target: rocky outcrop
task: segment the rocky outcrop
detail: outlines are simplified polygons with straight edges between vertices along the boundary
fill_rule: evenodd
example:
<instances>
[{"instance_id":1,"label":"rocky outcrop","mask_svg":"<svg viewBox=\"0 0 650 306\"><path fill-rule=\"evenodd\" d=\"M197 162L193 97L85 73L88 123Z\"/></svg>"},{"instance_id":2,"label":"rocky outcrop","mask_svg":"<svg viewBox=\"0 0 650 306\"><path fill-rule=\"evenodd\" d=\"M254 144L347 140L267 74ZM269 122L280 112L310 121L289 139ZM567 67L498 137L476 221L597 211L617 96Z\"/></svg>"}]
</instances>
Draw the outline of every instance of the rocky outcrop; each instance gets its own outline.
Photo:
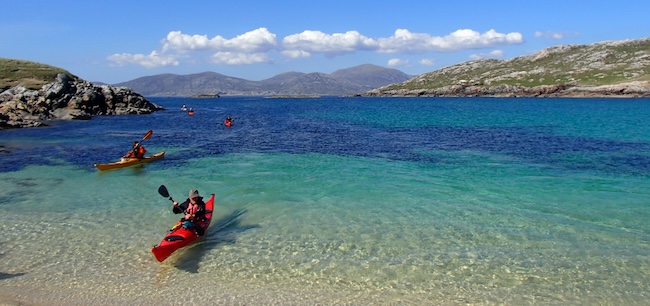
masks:
<instances>
[{"instance_id":1,"label":"rocky outcrop","mask_svg":"<svg viewBox=\"0 0 650 306\"><path fill-rule=\"evenodd\" d=\"M71 77L66 74L58 74L55 81L45 85L40 90L29 90L19 85L0 93L0 129L5 128L33 127L45 125L48 120L86 120L94 116L107 115L147 114L164 108L150 102L141 95L126 87L117 87L106 85L96 85L83 80Z\"/></svg>"},{"instance_id":2,"label":"rocky outcrop","mask_svg":"<svg viewBox=\"0 0 650 306\"><path fill-rule=\"evenodd\" d=\"M637 81L633 82L610 85L592 86L562 85L545 85L530 87L511 85L484 86L478 85L454 85L433 89L418 89L410 90L406 89L384 90L378 89L365 93L364 96L388 96L421 97L583 97L588 98L607 97L609 98L614 97L629 98L650 97L650 82Z\"/></svg>"}]
</instances>

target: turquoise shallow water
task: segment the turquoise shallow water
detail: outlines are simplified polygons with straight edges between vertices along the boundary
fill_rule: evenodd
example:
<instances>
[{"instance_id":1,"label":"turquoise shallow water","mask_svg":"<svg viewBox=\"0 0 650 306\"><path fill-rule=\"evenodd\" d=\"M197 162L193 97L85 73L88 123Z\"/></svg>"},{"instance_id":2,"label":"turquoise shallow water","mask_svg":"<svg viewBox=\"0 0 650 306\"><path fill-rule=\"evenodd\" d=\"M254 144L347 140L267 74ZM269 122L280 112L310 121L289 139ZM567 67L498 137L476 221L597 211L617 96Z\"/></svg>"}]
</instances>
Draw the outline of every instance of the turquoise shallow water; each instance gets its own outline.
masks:
<instances>
[{"instance_id":1,"label":"turquoise shallow water","mask_svg":"<svg viewBox=\"0 0 650 306\"><path fill-rule=\"evenodd\" d=\"M650 119L650 100L552 99L267 99L253 98L189 99L153 98L169 110L151 115L97 118L90 121L57 123L45 129L1 131L0 213L0 298L50 305L135 304L333 305L458 304L644 305L649 298L650 270ZM171 202L156 193L159 185L166 185L175 199L183 199L189 189L196 187L204 194L216 193L217 216L204 239L158 264L149 251L179 216L171 214ZM91 164L110 160L150 128L155 135L145 143L150 153L166 150L165 159L137 167L99 173ZM196 105L197 114L191 118L178 110L182 104ZM218 124L228 114L238 118L230 130Z\"/></svg>"}]
</instances>

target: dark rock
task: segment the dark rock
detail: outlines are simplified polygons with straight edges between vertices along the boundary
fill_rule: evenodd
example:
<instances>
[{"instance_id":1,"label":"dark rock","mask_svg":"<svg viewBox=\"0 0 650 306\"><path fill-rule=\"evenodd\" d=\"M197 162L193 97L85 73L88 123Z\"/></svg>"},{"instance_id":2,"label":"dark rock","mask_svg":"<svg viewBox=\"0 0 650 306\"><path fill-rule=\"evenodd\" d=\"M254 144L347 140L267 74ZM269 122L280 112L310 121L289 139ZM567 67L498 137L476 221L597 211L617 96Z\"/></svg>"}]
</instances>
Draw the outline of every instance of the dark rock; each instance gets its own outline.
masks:
<instances>
[{"instance_id":1,"label":"dark rock","mask_svg":"<svg viewBox=\"0 0 650 306\"><path fill-rule=\"evenodd\" d=\"M147 114L164 109L149 101L141 95L125 87L116 87L105 85L96 85L80 79L76 79L64 74L58 74L55 81L45 85L39 90L29 90L19 85L0 93L0 128L34 127L44 125L47 120L90 120L92 116L105 115Z\"/></svg>"}]
</instances>

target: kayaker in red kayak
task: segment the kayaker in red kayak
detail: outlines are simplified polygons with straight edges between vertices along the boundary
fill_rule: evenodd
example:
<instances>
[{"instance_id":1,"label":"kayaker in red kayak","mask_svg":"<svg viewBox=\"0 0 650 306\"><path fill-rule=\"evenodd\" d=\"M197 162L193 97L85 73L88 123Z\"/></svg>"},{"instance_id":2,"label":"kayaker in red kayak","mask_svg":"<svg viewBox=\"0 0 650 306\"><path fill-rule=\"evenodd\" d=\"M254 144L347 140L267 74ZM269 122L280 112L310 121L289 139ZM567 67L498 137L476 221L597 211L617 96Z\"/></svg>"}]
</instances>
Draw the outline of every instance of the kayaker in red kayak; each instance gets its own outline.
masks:
<instances>
[{"instance_id":1,"label":"kayaker in red kayak","mask_svg":"<svg viewBox=\"0 0 650 306\"><path fill-rule=\"evenodd\" d=\"M122 158L136 158L140 159L144 157L146 150L138 141L134 141L132 149Z\"/></svg>"},{"instance_id":2,"label":"kayaker in red kayak","mask_svg":"<svg viewBox=\"0 0 650 306\"><path fill-rule=\"evenodd\" d=\"M184 213L185 214L183 218L181 218L182 225L181 226L187 229L192 230L196 230L200 236L204 234L199 226L195 226L195 222L200 220L204 218L205 212L205 204L202 197L199 194L198 190L194 189L191 189L188 197L184 202L180 203L173 201L173 212L176 214Z\"/></svg>"},{"instance_id":3,"label":"kayaker in red kayak","mask_svg":"<svg viewBox=\"0 0 650 306\"><path fill-rule=\"evenodd\" d=\"M226 116L228 117L224 120L224 124L229 127L231 126L234 120L234 119L229 116Z\"/></svg>"},{"instance_id":4,"label":"kayaker in red kayak","mask_svg":"<svg viewBox=\"0 0 650 306\"><path fill-rule=\"evenodd\" d=\"M211 194L208 198L202 211L190 211L190 220L193 212L195 222L189 224L194 226L194 229L188 230L182 226L185 221L185 217L181 219L173 229L167 233L160 243L154 246L151 250L157 261L162 262L176 251L184 247L189 245L205 233L209 226L213 216L214 203L215 199L215 194ZM194 190L190 190L190 198L183 203L179 204L173 200L165 186L161 185L157 192L162 196L174 202L173 213L187 213L187 207L193 206L192 202L198 204L197 206L201 207L200 203L203 203L203 198L199 196L198 191Z\"/></svg>"}]
</instances>

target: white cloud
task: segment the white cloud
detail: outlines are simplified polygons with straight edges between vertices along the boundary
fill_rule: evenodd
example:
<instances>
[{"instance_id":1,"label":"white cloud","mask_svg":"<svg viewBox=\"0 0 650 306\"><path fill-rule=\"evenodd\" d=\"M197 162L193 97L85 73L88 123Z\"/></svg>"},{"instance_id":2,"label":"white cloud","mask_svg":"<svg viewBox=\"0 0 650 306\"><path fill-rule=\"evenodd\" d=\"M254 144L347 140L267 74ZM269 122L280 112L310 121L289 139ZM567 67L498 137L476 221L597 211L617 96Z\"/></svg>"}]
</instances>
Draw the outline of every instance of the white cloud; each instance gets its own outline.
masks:
<instances>
[{"instance_id":1,"label":"white cloud","mask_svg":"<svg viewBox=\"0 0 650 306\"><path fill-rule=\"evenodd\" d=\"M311 53L303 50L285 50L281 52L281 53L287 57L292 58L306 58L311 57Z\"/></svg>"},{"instance_id":2,"label":"white cloud","mask_svg":"<svg viewBox=\"0 0 650 306\"><path fill-rule=\"evenodd\" d=\"M392 67L399 66L403 66L409 64L409 62L408 60L404 60L397 58L392 58L394 59L389 59L387 65Z\"/></svg>"},{"instance_id":3,"label":"white cloud","mask_svg":"<svg viewBox=\"0 0 650 306\"><path fill-rule=\"evenodd\" d=\"M266 53L260 53L250 54L234 52L218 52L213 54L211 58L212 62L217 64L238 65L247 64L260 63L271 62Z\"/></svg>"},{"instance_id":4,"label":"white cloud","mask_svg":"<svg viewBox=\"0 0 650 306\"><path fill-rule=\"evenodd\" d=\"M397 29L392 37L378 39L380 45L379 52L388 53L396 53L400 52L413 53L417 53L437 51L455 51L465 49L489 48L499 45L506 45L523 43L523 36L517 32L508 33L508 34L499 33L492 29L482 34L476 31L465 29L458 30L444 37L434 36L424 33L413 33L406 29Z\"/></svg>"},{"instance_id":5,"label":"white cloud","mask_svg":"<svg viewBox=\"0 0 650 306\"><path fill-rule=\"evenodd\" d=\"M542 38L561 39L579 35L576 33L568 33L549 31L545 32L537 31L534 34L535 37Z\"/></svg>"},{"instance_id":6,"label":"white cloud","mask_svg":"<svg viewBox=\"0 0 650 306\"><path fill-rule=\"evenodd\" d=\"M474 54L470 55L470 59L475 60L486 58L493 58L491 59L503 58L504 54L505 53L501 50L493 50L492 52L486 53Z\"/></svg>"},{"instance_id":7,"label":"white cloud","mask_svg":"<svg viewBox=\"0 0 650 306\"><path fill-rule=\"evenodd\" d=\"M132 54L126 53L118 54L114 54L108 57L108 60L112 61L115 65L119 66L123 66L127 64L135 64L143 66L147 68L152 68L170 66L177 66L180 64L176 56L172 55L167 55L161 54L156 51L152 51L149 55L137 54Z\"/></svg>"},{"instance_id":8,"label":"white cloud","mask_svg":"<svg viewBox=\"0 0 650 306\"><path fill-rule=\"evenodd\" d=\"M403 53L448 52L466 49L475 49L490 48L501 45L519 44L523 43L523 36L517 32L504 34L492 30L482 33L468 29L458 30L445 36L435 36L425 33L413 33L406 29L397 29L392 36L384 38L370 38L356 31L329 34L319 31L308 30L284 37L279 45L275 34L270 32L267 28L262 27L228 39L218 35L210 38L206 35L194 35L184 34L180 31L171 31L161 42L163 48L159 51L153 51L149 55L124 53L111 55L108 59L118 65L137 64L146 67L155 67L180 65L179 59L183 56L184 60L199 62L209 60L216 64L237 65L271 62L269 54L274 51L279 52L285 57L294 59L310 57L315 54L323 54L329 57L363 51L383 53ZM396 58L388 61L391 66L408 64ZM212 53L212 55L202 59L195 56L196 53ZM420 60L421 65L432 65L434 61ZM503 56L498 54L488 54L487 56L494 57Z\"/></svg>"},{"instance_id":9,"label":"white cloud","mask_svg":"<svg viewBox=\"0 0 650 306\"><path fill-rule=\"evenodd\" d=\"M343 33L328 34L318 31L312 31L308 30L301 33L286 36L283 40L283 46L284 50L283 54L293 55L300 54L305 54L322 53L329 56L339 55L364 50L371 50L376 49L377 45L376 41L363 35L356 31L350 31Z\"/></svg>"},{"instance_id":10,"label":"white cloud","mask_svg":"<svg viewBox=\"0 0 650 306\"><path fill-rule=\"evenodd\" d=\"M493 57L494 58L502 58L504 56L504 52L501 50L494 50L490 52L489 51L489 56Z\"/></svg>"},{"instance_id":11,"label":"white cloud","mask_svg":"<svg viewBox=\"0 0 650 306\"><path fill-rule=\"evenodd\" d=\"M418 62L422 65L425 66L433 66L435 63L435 61L430 59L422 59Z\"/></svg>"},{"instance_id":12,"label":"white cloud","mask_svg":"<svg viewBox=\"0 0 650 306\"><path fill-rule=\"evenodd\" d=\"M224 52L239 52L252 53L267 52L273 49L277 46L276 35L270 32L265 28L260 28L250 31L231 39L226 39L220 36L216 36L210 39L205 35L190 35L184 34L179 31L171 31L163 41L163 52L173 50L183 53L195 51Z\"/></svg>"},{"instance_id":13,"label":"white cloud","mask_svg":"<svg viewBox=\"0 0 650 306\"><path fill-rule=\"evenodd\" d=\"M534 35L537 37L550 38L559 39L563 38L563 34L562 33L552 32L545 32L536 31Z\"/></svg>"}]
</instances>

